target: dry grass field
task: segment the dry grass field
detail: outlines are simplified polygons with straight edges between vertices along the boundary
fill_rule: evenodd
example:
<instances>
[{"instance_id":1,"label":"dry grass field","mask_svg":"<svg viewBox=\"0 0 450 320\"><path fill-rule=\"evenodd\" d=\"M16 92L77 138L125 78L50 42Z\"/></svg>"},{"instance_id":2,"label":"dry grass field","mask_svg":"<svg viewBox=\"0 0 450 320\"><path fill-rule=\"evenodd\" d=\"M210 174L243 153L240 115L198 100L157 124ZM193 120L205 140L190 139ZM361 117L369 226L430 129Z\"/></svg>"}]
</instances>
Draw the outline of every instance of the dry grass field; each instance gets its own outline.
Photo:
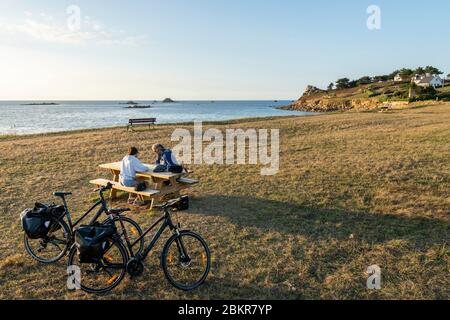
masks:
<instances>
[{"instance_id":1,"label":"dry grass field","mask_svg":"<svg viewBox=\"0 0 450 320\"><path fill-rule=\"evenodd\" d=\"M0 299L261 299L450 299L449 271L450 159L450 104L381 113L339 113L308 117L245 120L208 124L203 127L230 128L280 128L280 172L275 176L260 176L260 166L245 165L223 166L192 165L193 175L202 182L188 192L192 197L190 210L177 215L182 225L203 235L212 249L213 265L208 281L200 288L190 293L177 291L168 284L159 265L161 242L147 260L145 273L141 278L131 280L127 277L112 293L102 296L88 295L82 292L71 292L66 289L66 259L52 266L39 265L28 256L23 247L19 213L37 201L53 201L51 192L62 189L75 192L68 203L77 216L96 199L88 182L92 178L109 177L109 173L99 168L98 164L120 160L131 144L142 150L141 158L147 162L153 161L149 146L158 141L171 146L170 136L175 126L158 126L151 130L143 129L131 133L121 128L31 136L1 137L0 143ZM367 266L378 264L382 270L382 290L372 292L366 288ZM134 208L131 216L147 227L159 213ZM125 206L123 199L113 202L113 206Z\"/></svg>"}]
</instances>

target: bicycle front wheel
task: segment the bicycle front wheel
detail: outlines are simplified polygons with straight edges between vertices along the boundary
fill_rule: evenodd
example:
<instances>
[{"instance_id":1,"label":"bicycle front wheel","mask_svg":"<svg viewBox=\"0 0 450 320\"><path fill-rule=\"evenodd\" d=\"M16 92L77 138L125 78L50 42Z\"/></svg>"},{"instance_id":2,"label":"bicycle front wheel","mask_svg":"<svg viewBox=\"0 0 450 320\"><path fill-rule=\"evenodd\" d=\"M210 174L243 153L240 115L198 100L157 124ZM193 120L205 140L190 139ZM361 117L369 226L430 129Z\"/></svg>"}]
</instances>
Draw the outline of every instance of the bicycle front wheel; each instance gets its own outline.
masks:
<instances>
[{"instance_id":1,"label":"bicycle front wheel","mask_svg":"<svg viewBox=\"0 0 450 320\"><path fill-rule=\"evenodd\" d=\"M120 240L111 240L113 241L110 247L106 252L100 262L94 263L81 263L79 259L77 247L73 246L69 254L68 267L69 278L72 288L81 289L86 292L100 294L105 293L115 288L123 279L126 273L126 267L128 260L127 250Z\"/></svg>"},{"instance_id":2,"label":"bicycle front wheel","mask_svg":"<svg viewBox=\"0 0 450 320\"><path fill-rule=\"evenodd\" d=\"M203 238L199 235L190 231L182 231L177 235L172 236L166 243L163 250L161 260L164 273L168 281L175 287L181 290L188 291L192 290L203 284L207 277L210 270L211 260L211 255L208 246Z\"/></svg>"}]
</instances>

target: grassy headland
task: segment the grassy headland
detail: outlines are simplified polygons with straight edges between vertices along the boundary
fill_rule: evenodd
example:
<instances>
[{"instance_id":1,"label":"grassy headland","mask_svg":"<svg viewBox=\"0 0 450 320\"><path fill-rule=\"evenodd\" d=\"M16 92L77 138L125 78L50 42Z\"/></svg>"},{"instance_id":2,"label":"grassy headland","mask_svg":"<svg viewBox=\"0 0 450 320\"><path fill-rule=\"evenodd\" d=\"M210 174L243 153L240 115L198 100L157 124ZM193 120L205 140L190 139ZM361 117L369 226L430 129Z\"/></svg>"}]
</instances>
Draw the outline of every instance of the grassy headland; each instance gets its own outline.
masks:
<instances>
[{"instance_id":1,"label":"grassy headland","mask_svg":"<svg viewBox=\"0 0 450 320\"><path fill-rule=\"evenodd\" d=\"M69 203L76 215L88 207L95 195L88 181L100 177L109 177L109 173L97 167L102 163L120 160L129 144L141 148L143 161L151 161L150 146L157 141L170 145L170 135L176 126L167 125L131 133L121 128L43 135L6 137L0 140L0 299L48 298L53 299L179 299L245 298L304 299L322 298L333 299L446 299L450 297L448 278L449 267L450 157L450 103L384 113L344 113L305 117L247 120L208 124L204 128L280 128L280 172L275 176L261 177L258 166L190 166L201 183L191 190L192 204L188 212L177 214L183 226L199 232L209 241L214 259L211 274L206 284L194 292L186 293L175 290L167 283L159 266L160 244L148 258L144 275L138 279L127 279L106 297L66 291L66 259L53 266L40 265L27 256L23 247L19 213L35 201L51 201L51 191L62 189L75 192ZM382 267L382 289L377 291L366 290L367 267L374 264ZM147 227L159 213L133 209L131 216ZM114 206L125 206L125 201L120 199Z\"/></svg>"},{"instance_id":2,"label":"grassy headland","mask_svg":"<svg viewBox=\"0 0 450 320\"><path fill-rule=\"evenodd\" d=\"M419 67L415 70L403 68L395 71L388 75L374 76L364 76L357 80L351 80L347 78L338 79L335 83L330 83L326 90L323 90L313 86L308 86L303 96L292 104L282 108L293 110L326 112L333 111L341 111L354 110L358 111L367 110L375 110L382 106L388 105L398 107L406 106L412 103L427 101L450 101L450 84L446 83L444 76L442 85L437 88L431 87L422 87L416 84L417 81L424 78L430 79L436 75L444 74L439 69L431 66Z\"/></svg>"}]
</instances>

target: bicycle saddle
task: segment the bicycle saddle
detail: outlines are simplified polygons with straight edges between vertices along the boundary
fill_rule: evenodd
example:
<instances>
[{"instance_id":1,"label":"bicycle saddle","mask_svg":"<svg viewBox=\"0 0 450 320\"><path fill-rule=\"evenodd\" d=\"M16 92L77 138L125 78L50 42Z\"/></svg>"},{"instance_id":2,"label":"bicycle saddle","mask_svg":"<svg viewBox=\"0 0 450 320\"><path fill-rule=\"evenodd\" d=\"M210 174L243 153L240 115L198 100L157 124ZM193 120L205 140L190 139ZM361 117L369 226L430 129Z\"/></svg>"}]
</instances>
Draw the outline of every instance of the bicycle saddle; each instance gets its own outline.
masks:
<instances>
[{"instance_id":1,"label":"bicycle saddle","mask_svg":"<svg viewBox=\"0 0 450 320\"><path fill-rule=\"evenodd\" d=\"M72 195L72 193L70 192L54 192L53 195L57 197L63 197L67 195Z\"/></svg>"},{"instance_id":2,"label":"bicycle saddle","mask_svg":"<svg viewBox=\"0 0 450 320\"><path fill-rule=\"evenodd\" d=\"M119 214L125 212L131 211L131 209L127 208L114 208L109 210L109 213L114 214Z\"/></svg>"}]
</instances>

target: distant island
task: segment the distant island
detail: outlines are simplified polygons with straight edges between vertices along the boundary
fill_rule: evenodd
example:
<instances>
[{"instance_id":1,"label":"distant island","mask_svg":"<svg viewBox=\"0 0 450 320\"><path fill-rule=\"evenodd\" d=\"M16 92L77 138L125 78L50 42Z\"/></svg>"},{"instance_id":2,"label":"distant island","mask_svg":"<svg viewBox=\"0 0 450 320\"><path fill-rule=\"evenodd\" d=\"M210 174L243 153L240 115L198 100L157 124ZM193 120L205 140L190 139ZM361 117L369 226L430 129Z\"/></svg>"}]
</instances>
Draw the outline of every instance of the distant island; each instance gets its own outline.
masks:
<instances>
[{"instance_id":1,"label":"distant island","mask_svg":"<svg viewBox=\"0 0 450 320\"><path fill-rule=\"evenodd\" d=\"M162 103L175 103L175 101L170 98L167 98L163 100Z\"/></svg>"},{"instance_id":2,"label":"distant island","mask_svg":"<svg viewBox=\"0 0 450 320\"><path fill-rule=\"evenodd\" d=\"M51 102L38 102L36 103L32 103L20 104L23 106L46 106L55 105L59 105L59 104Z\"/></svg>"},{"instance_id":3,"label":"distant island","mask_svg":"<svg viewBox=\"0 0 450 320\"><path fill-rule=\"evenodd\" d=\"M126 102L121 102L118 104L127 105L138 105L139 103L132 101L128 101Z\"/></svg>"},{"instance_id":4,"label":"distant island","mask_svg":"<svg viewBox=\"0 0 450 320\"><path fill-rule=\"evenodd\" d=\"M279 109L319 112L348 111L346 110L374 110L396 106L407 105L414 102L427 100L450 101L450 83L446 83L446 78L450 80L450 74L446 77L440 77L444 73L437 68L430 66L425 67L420 67L414 70L405 68L395 71L388 75L372 76L365 76L357 80L351 80L347 78L338 79L335 83L330 83L326 89L321 89L311 85L307 87L304 93L298 100L287 106L281 107Z\"/></svg>"},{"instance_id":5,"label":"distant island","mask_svg":"<svg viewBox=\"0 0 450 320\"><path fill-rule=\"evenodd\" d=\"M153 107L150 105L130 105L127 107L124 108L131 109L148 109Z\"/></svg>"}]
</instances>

